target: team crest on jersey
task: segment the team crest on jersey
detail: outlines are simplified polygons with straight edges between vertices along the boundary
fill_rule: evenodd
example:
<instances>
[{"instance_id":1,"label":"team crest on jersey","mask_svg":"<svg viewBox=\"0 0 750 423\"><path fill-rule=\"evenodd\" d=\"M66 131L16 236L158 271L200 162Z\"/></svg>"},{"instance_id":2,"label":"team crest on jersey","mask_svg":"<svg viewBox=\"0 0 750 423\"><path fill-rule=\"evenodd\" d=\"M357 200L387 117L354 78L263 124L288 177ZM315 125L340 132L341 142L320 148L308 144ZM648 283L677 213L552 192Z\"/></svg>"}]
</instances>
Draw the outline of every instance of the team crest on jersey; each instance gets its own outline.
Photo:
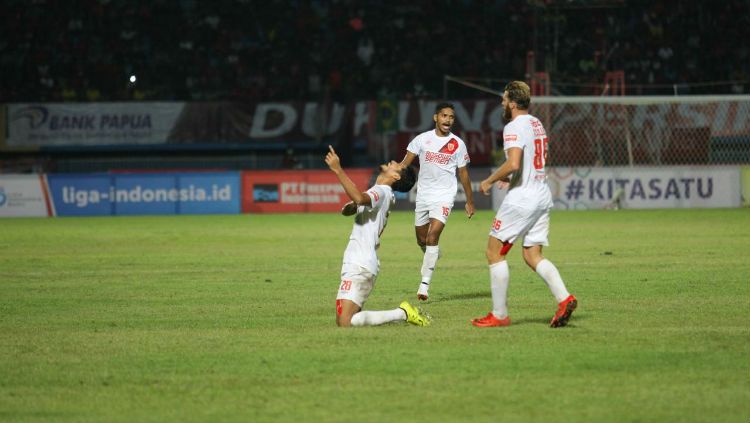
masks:
<instances>
[{"instance_id":1,"label":"team crest on jersey","mask_svg":"<svg viewBox=\"0 0 750 423\"><path fill-rule=\"evenodd\" d=\"M373 190L368 192L373 196L375 201L377 202L379 200L379 196L377 192Z\"/></svg>"},{"instance_id":2,"label":"team crest on jersey","mask_svg":"<svg viewBox=\"0 0 750 423\"><path fill-rule=\"evenodd\" d=\"M449 142L444 145L439 151L440 153L449 154L453 155L458 148L458 141L454 138L452 138Z\"/></svg>"}]
</instances>

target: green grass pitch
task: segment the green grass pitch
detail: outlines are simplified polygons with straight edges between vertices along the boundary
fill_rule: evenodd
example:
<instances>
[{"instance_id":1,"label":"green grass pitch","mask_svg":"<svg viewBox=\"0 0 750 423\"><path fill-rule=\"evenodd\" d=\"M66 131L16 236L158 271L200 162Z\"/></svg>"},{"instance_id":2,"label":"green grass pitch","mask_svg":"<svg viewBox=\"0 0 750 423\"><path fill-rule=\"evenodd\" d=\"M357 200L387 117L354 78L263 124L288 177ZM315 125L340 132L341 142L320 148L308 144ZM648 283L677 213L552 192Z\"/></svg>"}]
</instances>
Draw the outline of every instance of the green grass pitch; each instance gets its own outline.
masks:
<instances>
[{"instance_id":1,"label":"green grass pitch","mask_svg":"<svg viewBox=\"0 0 750 423\"><path fill-rule=\"evenodd\" d=\"M547 325L556 305L544 282L523 264L517 247L511 250L509 304L513 325L507 328L474 329L468 322L492 308L484 250L493 212L483 211L469 221L456 209L441 239L442 258L438 263L427 308L435 322L425 329L404 324L345 329L334 327L335 299L342 256L352 219L332 214L25 219L0 219L0 422L531 422L749 422L750 411L750 210L727 210L584 211L552 213L551 245L544 252L558 267L571 292L579 298L579 307L567 328L551 329ZM414 302L422 256L414 241L412 212L395 212L385 230L380 251L381 273L366 309L391 309L404 299Z\"/></svg>"}]
</instances>

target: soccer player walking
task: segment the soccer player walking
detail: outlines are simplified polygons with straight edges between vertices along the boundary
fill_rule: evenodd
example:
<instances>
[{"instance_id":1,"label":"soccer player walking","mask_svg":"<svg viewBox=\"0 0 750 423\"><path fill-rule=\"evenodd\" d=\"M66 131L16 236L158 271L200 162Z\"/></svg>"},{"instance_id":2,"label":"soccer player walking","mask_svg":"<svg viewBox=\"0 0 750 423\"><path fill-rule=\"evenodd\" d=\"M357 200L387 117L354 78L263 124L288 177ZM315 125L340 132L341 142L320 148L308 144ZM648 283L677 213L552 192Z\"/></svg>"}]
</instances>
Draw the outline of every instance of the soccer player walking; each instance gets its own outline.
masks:
<instances>
[{"instance_id":1,"label":"soccer player walking","mask_svg":"<svg viewBox=\"0 0 750 423\"><path fill-rule=\"evenodd\" d=\"M486 252L489 268L493 310L484 317L474 319L470 322L477 327L509 326L511 322L507 311L507 292L509 281L509 269L505 256L518 239L523 239L523 257L527 265L544 280L558 303L558 308L550 323L551 328L565 326L577 306L577 299L569 293L556 267L542 255L542 246L548 245L549 215L553 202L545 171L547 156L548 138L542 123L528 112L530 101L530 90L528 85L521 81L513 81L505 86L502 102L506 124L503 131L504 146L506 161L490 176L481 182L480 189L484 194L488 194L493 184L498 181L509 184L508 192L495 216L490 232Z\"/></svg>"},{"instance_id":2,"label":"soccer player walking","mask_svg":"<svg viewBox=\"0 0 750 423\"><path fill-rule=\"evenodd\" d=\"M362 311L363 306L374 286L379 269L379 262L376 251L380 243L380 237L386 225L390 208L395 202L393 191L408 192L412 189L416 177L414 169L410 167L404 167L394 161L382 165L374 186L362 193L341 167L339 157L330 145L324 161L336 175L351 201L343 207L342 214L346 216L356 215L348 244L344 253L341 275L341 281L336 301L336 322L338 326L356 326L377 325L398 321L406 321L417 326L425 326L429 324L429 320L405 300L397 309L382 311Z\"/></svg>"},{"instance_id":3,"label":"soccer player walking","mask_svg":"<svg viewBox=\"0 0 750 423\"><path fill-rule=\"evenodd\" d=\"M436 106L434 116L435 128L417 135L408 145L406 154L400 165L409 167L415 158L419 157L420 166L415 211L415 231L418 244L424 253L421 271L421 280L417 294L418 300L427 300L434 270L440 254L439 239L453 207L457 189L456 172L460 179L466 195L465 213L470 219L474 213L473 195L467 167L470 160L465 143L461 138L450 132L455 119L455 113L452 103L441 103Z\"/></svg>"}]
</instances>

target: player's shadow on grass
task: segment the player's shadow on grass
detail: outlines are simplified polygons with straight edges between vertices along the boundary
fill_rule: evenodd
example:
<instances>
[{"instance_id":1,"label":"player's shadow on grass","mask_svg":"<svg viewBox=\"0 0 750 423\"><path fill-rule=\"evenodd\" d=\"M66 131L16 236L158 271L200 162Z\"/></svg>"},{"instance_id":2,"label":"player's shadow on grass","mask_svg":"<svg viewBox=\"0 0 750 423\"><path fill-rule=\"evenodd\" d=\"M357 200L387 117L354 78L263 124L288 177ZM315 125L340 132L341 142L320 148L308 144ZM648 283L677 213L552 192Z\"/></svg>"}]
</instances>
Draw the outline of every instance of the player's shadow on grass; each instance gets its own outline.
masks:
<instances>
[{"instance_id":1,"label":"player's shadow on grass","mask_svg":"<svg viewBox=\"0 0 750 423\"><path fill-rule=\"evenodd\" d=\"M530 317L514 319L511 315L512 325L519 325L532 324L536 325L540 324L544 325L549 326L551 318L551 316L546 316ZM577 325L576 323L580 321L586 320L586 316L580 316L574 315L565 327L575 329ZM558 329L564 329L563 327Z\"/></svg>"},{"instance_id":2,"label":"player's shadow on grass","mask_svg":"<svg viewBox=\"0 0 750 423\"><path fill-rule=\"evenodd\" d=\"M491 294L487 292L483 291L481 292L465 293L461 294L441 296L438 298L431 297L429 301L425 304L432 304L446 301L469 300L480 298L491 298ZM530 317L515 319L511 316L512 324L514 325L531 324L540 324L549 325L552 314L548 316ZM584 320L586 319L585 314L581 316L575 313L566 327L576 328L576 321ZM554 313L554 310L550 309L550 313Z\"/></svg>"},{"instance_id":3,"label":"player's shadow on grass","mask_svg":"<svg viewBox=\"0 0 750 423\"><path fill-rule=\"evenodd\" d=\"M485 291L482 292L468 293L453 295L441 296L438 298L430 298L429 303L436 303L446 301L463 300L467 300L481 298L488 298L491 294Z\"/></svg>"}]
</instances>

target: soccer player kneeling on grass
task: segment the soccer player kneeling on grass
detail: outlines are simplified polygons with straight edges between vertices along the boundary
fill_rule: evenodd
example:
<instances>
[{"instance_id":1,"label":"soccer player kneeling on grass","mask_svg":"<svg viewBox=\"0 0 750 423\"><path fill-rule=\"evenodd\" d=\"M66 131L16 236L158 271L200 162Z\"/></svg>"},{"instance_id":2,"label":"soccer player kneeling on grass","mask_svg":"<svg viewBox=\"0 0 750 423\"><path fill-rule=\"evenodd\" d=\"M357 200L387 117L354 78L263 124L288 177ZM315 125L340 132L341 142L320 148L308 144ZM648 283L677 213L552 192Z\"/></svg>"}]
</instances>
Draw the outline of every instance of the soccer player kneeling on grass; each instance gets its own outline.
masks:
<instances>
[{"instance_id":1,"label":"soccer player kneeling on grass","mask_svg":"<svg viewBox=\"0 0 750 423\"><path fill-rule=\"evenodd\" d=\"M375 181L375 185L365 192L359 190L341 167L339 158L330 145L329 150L325 158L325 162L338 178L345 191L352 201L343 206L342 214L346 216L356 215L347 247L344 253L340 285L336 301L336 322L338 326L359 326L378 325L391 322L404 321L419 326L425 326L429 324L428 318L404 300L397 309L381 311L362 311L363 306L374 286L379 268L379 262L376 251L379 246L380 236L386 225L390 208L395 202L393 191L409 192L415 183L416 174L413 168L401 165L394 161L380 166L380 172Z\"/></svg>"},{"instance_id":2,"label":"soccer player kneeling on grass","mask_svg":"<svg viewBox=\"0 0 750 423\"><path fill-rule=\"evenodd\" d=\"M509 269L505 256L518 238L523 238L523 257L528 266L545 281L558 303L558 308L550 323L550 327L561 327L566 325L577 305L577 299L568 292L556 267L542 256L542 245L548 245L549 212L553 205L552 197L546 179L545 166L547 159L548 138L542 123L528 112L530 101L530 89L526 83L514 80L505 87L502 103L506 125L503 131L504 148L507 160L489 177L481 182L480 189L486 195L494 183L499 181L510 186L491 228L486 253L489 265L493 310L484 317L474 319L470 322L477 327L509 326L510 322L507 307L507 292L509 281Z\"/></svg>"}]
</instances>

